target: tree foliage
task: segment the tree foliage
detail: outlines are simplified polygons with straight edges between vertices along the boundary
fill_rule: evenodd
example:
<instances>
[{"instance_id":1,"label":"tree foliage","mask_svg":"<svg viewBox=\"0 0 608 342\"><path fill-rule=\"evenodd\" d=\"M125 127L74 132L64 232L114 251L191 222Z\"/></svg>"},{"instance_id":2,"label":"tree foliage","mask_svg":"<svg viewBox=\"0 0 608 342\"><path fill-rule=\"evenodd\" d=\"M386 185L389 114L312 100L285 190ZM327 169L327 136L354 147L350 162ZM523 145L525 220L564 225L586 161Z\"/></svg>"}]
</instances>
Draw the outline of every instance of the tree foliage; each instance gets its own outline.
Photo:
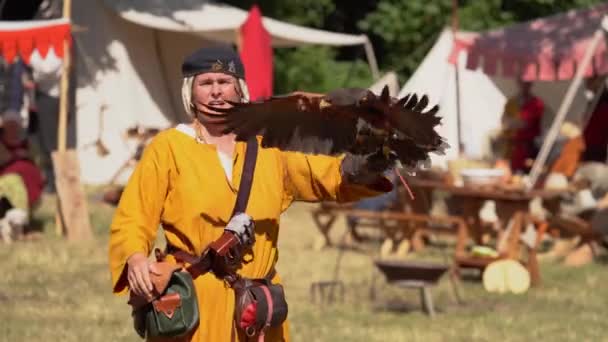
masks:
<instances>
[{"instance_id":1,"label":"tree foliage","mask_svg":"<svg viewBox=\"0 0 608 342\"><path fill-rule=\"evenodd\" d=\"M247 10L256 2L264 15L296 24L347 33L359 34L363 33L369 36L374 46L381 69L398 71L402 83L410 76L431 47L442 30L451 23L452 11L452 0L333 0L277 0L247 1L231 0L226 2ZM312 91L323 91L342 86L367 86L373 83L361 47L335 48L313 46L293 49L275 49L275 92L282 93L298 89ZM573 9L587 7L602 2L602 0L459 0L458 16L460 29L474 31L493 29L514 23L551 15Z\"/></svg>"},{"instance_id":2,"label":"tree foliage","mask_svg":"<svg viewBox=\"0 0 608 342\"><path fill-rule=\"evenodd\" d=\"M293 24L310 26L315 27L323 27L328 16L335 11L334 1L330 0L292 0L288 1L282 0L263 0L259 1L251 0L229 0L223 2L248 10L255 4L259 6L263 15L285 21Z\"/></svg>"},{"instance_id":3,"label":"tree foliage","mask_svg":"<svg viewBox=\"0 0 608 342\"><path fill-rule=\"evenodd\" d=\"M362 31L371 33L380 38L375 41L383 45L384 55L381 59L383 67L403 72L408 72L414 70L436 39L448 20L451 6L451 0L420 1L398 0L386 1L380 1L375 11L368 14L364 19L359 22L359 27Z\"/></svg>"},{"instance_id":4,"label":"tree foliage","mask_svg":"<svg viewBox=\"0 0 608 342\"><path fill-rule=\"evenodd\" d=\"M337 49L326 47L315 47L311 46L293 49L276 51L275 58L275 83L280 94L298 89L321 92L325 92L340 87L359 87L366 88L373 82L370 70L367 63L360 59L346 62L336 60Z\"/></svg>"}]
</instances>

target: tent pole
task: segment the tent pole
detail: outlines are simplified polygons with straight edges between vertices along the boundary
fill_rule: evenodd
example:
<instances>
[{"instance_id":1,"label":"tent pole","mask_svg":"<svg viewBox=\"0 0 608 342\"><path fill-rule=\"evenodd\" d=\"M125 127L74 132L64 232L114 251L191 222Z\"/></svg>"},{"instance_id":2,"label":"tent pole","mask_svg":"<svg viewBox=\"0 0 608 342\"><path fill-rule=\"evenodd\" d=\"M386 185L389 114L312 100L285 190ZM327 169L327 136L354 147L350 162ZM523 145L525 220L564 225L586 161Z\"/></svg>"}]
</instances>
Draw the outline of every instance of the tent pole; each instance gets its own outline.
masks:
<instances>
[{"instance_id":1,"label":"tent pole","mask_svg":"<svg viewBox=\"0 0 608 342\"><path fill-rule=\"evenodd\" d=\"M159 30L153 28L154 46L156 55L157 55L161 70L161 75L166 91L169 97L169 105L170 103L172 113L171 116L175 124L179 123L182 115L178 114L183 111L179 109L182 107L177 104L171 88L171 83L169 82L169 78L167 74L167 69L165 61L163 57L159 33Z\"/></svg>"},{"instance_id":2,"label":"tent pole","mask_svg":"<svg viewBox=\"0 0 608 342\"><path fill-rule=\"evenodd\" d=\"M460 92L459 71L459 63L457 58L455 65L455 86L456 108L457 133L458 147L458 152L461 156L464 152L464 145L462 141L461 126L461 96ZM454 42L459 28L458 5L458 0L452 0L452 19L451 26L453 37Z\"/></svg>"},{"instance_id":3,"label":"tent pole","mask_svg":"<svg viewBox=\"0 0 608 342\"><path fill-rule=\"evenodd\" d=\"M591 61L593 55L604 33L604 29L600 27L595 33L577 69L575 76L569 86L565 96L560 106L557 114L544 141L540 151L532 167L529 180L526 185L528 190L532 189L535 185L541 173L551 148L556 140L559 130L569 110L575 95L582 81L584 73Z\"/></svg>"},{"instance_id":4,"label":"tent pole","mask_svg":"<svg viewBox=\"0 0 608 342\"><path fill-rule=\"evenodd\" d=\"M64 53L60 89L59 114L58 119L57 148L59 152L65 152L66 148L67 117L68 113L69 87L69 74L71 62L71 54L68 42L64 39L63 48ZM59 198L58 200L55 215L55 220L56 234L60 236L64 234L64 227L61 215ZM65 18L69 21L71 17L71 0L63 0L63 18Z\"/></svg>"},{"instance_id":5,"label":"tent pole","mask_svg":"<svg viewBox=\"0 0 608 342\"><path fill-rule=\"evenodd\" d=\"M458 151L459 155L462 155L464 152L464 144L462 140L461 117L461 95L459 77L459 64L457 60L454 66L455 70L455 87L456 109L457 129ZM455 35L455 31L454 32Z\"/></svg>"},{"instance_id":6,"label":"tent pole","mask_svg":"<svg viewBox=\"0 0 608 342\"><path fill-rule=\"evenodd\" d=\"M378 80L380 78L378 66L374 50L372 45L367 35L365 35L365 40L364 45L366 56L374 81Z\"/></svg>"},{"instance_id":7,"label":"tent pole","mask_svg":"<svg viewBox=\"0 0 608 342\"><path fill-rule=\"evenodd\" d=\"M242 37L240 29L242 27L239 27L235 29L235 39L234 43L236 47L237 52L240 54L242 51Z\"/></svg>"},{"instance_id":8,"label":"tent pole","mask_svg":"<svg viewBox=\"0 0 608 342\"><path fill-rule=\"evenodd\" d=\"M63 46L64 50L63 67L60 86L61 87L58 126L58 150L63 153L66 149L66 129L67 123L68 101L69 77L69 72L71 64L69 46L67 41L63 41ZM71 12L71 0L64 0L63 5L63 17L70 20Z\"/></svg>"}]
</instances>

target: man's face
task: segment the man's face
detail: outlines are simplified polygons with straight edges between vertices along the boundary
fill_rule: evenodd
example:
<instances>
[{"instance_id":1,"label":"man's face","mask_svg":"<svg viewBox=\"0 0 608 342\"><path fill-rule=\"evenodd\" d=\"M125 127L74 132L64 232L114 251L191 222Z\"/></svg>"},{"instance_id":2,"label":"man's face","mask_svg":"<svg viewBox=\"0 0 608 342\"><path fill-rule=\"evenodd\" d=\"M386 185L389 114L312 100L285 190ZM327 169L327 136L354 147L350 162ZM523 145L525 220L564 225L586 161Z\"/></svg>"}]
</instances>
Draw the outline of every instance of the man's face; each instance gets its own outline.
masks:
<instances>
[{"instance_id":1,"label":"man's face","mask_svg":"<svg viewBox=\"0 0 608 342\"><path fill-rule=\"evenodd\" d=\"M216 107L227 108L231 105L225 101L240 102L240 96L237 90L238 83L235 77L222 73L204 73L196 76L193 83L192 90L192 101L195 107L200 111L208 111L210 110L202 105L206 105Z\"/></svg>"}]
</instances>

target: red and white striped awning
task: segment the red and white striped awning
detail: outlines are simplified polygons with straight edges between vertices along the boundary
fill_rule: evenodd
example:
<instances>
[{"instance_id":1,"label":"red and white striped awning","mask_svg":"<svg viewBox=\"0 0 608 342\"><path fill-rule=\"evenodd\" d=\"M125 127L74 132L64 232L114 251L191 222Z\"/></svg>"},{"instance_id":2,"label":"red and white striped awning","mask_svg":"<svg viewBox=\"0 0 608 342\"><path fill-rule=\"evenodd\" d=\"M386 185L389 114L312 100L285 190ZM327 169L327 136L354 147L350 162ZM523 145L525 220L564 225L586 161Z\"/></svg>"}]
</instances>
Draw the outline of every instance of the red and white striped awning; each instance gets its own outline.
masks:
<instances>
[{"instance_id":1,"label":"red and white striped awning","mask_svg":"<svg viewBox=\"0 0 608 342\"><path fill-rule=\"evenodd\" d=\"M28 21L6 21L0 22L0 52L5 60L9 63L13 61L16 56L20 56L22 60L29 64L30 58L34 50L38 51L42 58L45 58L50 49L53 49L57 57L62 58L64 54L64 40L71 44L71 37L70 22L66 19L54 19L52 20Z\"/></svg>"},{"instance_id":2,"label":"red and white striped awning","mask_svg":"<svg viewBox=\"0 0 608 342\"><path fill-rule=\"evenodd\" d=\"M578 66L595 32L601 27L602 18L608 14L608 2L583 10L576 10L507 27L502 29L479 33L460 33L456 35L449 61L454 64L460 53L467 52L467 68L473 70L480 68L487 74L518 78L531 81L536 80L546 81L572 79ZM602 40L595 51L591 64L585 71L584 77L608 74L608 51L605 40Z\"/></svg>"}]
</instances>

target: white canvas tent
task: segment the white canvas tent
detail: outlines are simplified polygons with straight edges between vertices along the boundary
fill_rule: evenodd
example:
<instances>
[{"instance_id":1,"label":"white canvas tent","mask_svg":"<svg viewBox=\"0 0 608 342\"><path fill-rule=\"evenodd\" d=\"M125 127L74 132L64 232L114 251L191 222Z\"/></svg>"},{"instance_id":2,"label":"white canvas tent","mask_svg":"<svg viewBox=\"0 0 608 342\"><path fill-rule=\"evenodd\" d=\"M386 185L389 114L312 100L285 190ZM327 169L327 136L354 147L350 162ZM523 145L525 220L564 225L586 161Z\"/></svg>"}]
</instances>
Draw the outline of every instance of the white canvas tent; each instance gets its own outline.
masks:
<instances>
[{"instance_id":1,"label":"white canvas tent","mask_svg":"<svg viewBox=\"0 0 608 342\"><path fill-rule=\"evenodd\" d=\"M467 54L461 53L459 61L460 109L461 135L465 155L472 158L481 158L487 155L488 138L492 131L500 127L500 121L506 100L516 92L515 80L489 76L478 70L473 71L465 68ZM452 32L446 28L441 34L432 48L416 71L401 89L399 98L411 92L429 95L432 104L438 103L440 107L440 114L443 118L439 133L446 138L451 146L444 157L432 155L433 166L445 167L448 160L458 157L458 147L456 90L455 66L447 61L452 50L453 38ZM549 125L554 114L557 110L570 82L568 81L556 81L552 82L535 82L532 91L544 100L547 108L543 122ZM577 120L585 111L586 102L583 91L579 89L569 114L570 120Z\"/></svg>"},{"instance_id":2,"label":"white canvas tent","mask_svg":"<svg viewBox=\"0 0 608 342\"><path fill-rule=\"evenodd\" d=\"M125 161L130 158L135 148L135 141L129 141L124 136L125 130L136 125L147 127L165 128L185 119L178 92L181 86L180 67L184 56L212 40L235 41L237 29L246 18L247 12L233 7L196 0L175 0L171 1L151 0L93 0L73 2L72 20L75 25L84 27L84 31L75 33L79 80L77 94L77 147L80 161L82 182L90 184L105 184ZM308 44L345 45L365 45L366 51L371 51L367 36L340 34L302 27L264 18L264 25L272 36L274 46L296 46ZM98 155L94 143L99 136L110 153L105 156ZM125 182L130 172L125 172L118 182ZM371 64L375 65L374 56L367 54Z\"/></svg>"},{"instance_id":3,"label":"white canvas tent","mask_svg":"<svg viewBox=\"0 0 608 342\"><path fill-rule=\"evenodd\" d=\"M399 88L398 77L395 72L392 71L387 73L380 78L369 87L370 90L378 96L386 85L388 87L390 96L396 97L399 92Z\"/></svg>"}]
</instances>

